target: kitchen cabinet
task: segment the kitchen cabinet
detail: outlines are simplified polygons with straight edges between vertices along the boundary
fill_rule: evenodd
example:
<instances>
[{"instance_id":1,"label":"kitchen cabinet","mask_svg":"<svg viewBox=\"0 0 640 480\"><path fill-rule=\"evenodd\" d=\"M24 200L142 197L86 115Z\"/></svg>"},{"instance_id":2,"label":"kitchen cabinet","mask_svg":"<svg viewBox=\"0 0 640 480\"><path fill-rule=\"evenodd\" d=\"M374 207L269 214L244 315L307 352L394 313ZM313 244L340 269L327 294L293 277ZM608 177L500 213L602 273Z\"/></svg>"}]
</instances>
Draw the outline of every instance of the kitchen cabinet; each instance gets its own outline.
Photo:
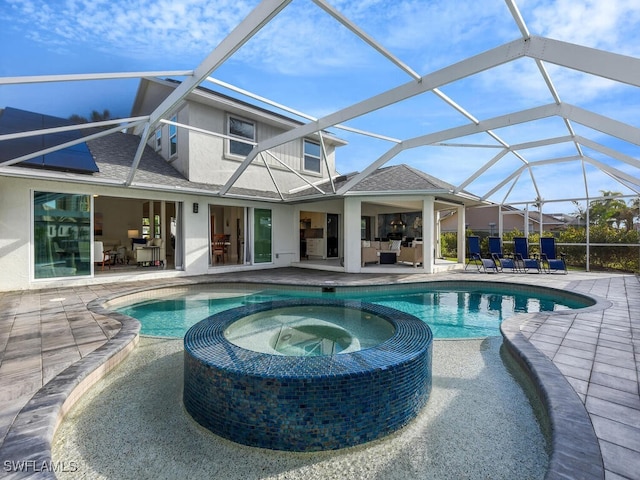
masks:
<instances>
[{"instance_id":1,"label":"kitchen cabinet","mask_svg":"<svg viewBox=\"0 0 640 480\"><path fill-rule=\"evenodd\" d=\"M325 258L325 240L322 238L310 238L306 240L306 252L308 257L316 257Z\"/></svg>"},{"instance_id":2,"label":"kitchen cabinet","mask_svg":"<svg viewBox=\"0 0 640 480\"><path fill-rule=\"evenodd\" d=\"M314 229L320 228L324 229L326 225L326 217L324 213L314 212L309 215L310 216L311 224L311 228Z\"/></svg>"}]
</instances>

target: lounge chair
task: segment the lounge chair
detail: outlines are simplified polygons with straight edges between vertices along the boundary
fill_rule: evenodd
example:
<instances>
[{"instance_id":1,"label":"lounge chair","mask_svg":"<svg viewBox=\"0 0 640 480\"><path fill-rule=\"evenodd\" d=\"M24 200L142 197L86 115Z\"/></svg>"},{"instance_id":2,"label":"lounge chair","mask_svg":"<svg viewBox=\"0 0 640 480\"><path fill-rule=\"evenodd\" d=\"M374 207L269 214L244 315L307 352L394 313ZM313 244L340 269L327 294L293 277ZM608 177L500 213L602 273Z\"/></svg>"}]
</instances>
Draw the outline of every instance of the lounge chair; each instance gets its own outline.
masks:
<instances>
[{"instance_id":1,"label":"lounge chair","mask_svg":"<svg viewBox=\"0 0 640 480\"><path fill-rule=\"evenodd\" d=\"M489 254L493 256L494 254L498 256L498 258L503 258L502 245L502 241L501 237L488 236Z\"/></svg>"},{"instance_id":2,"label":"lounge chair","mask_svg":"<svg viewBox=\"0 0 640 480\"><path fill-rule=\"evenodd\" d=\"M467 260L465 266L465 271L472 262L476 266L478 271L482 271L486 273L489 270L498 271L493 258L483 258L481 254L480 244L480 240L478 236L469 236L467 239L467 247L468 251Z\"/></svg>"},{"instance_id":3,"label":"lounge chair","mask_svg":"<svg viewBox=\"0 0 640 480\"><path fill-rule=\"evenodd\" d=\"M551 273L552 271L565 273L568 274L564 257L565 257L565 253L560 253L559 259L556 252L556 243L554 237L541 237L540 240L541 262L542 269L547 273Z\"/></svg>"},{"instance_id":4,"label":"lounge chair","mask_svg":"<svg viewBox=\"0 0 640 480\"><path fill-rule=\"evenodd\" d=\"M519 271L518 266L512 257L507 256L503 253L502 246L502 241L501 237L488 237L489 248L489 252L495 264L498 271L503 271L504 267L510 269L513 273Z\"/></svg>"},{"instance_id":5,"label":"lounge chair","mask_svg":"<svg viewBox=\"0 0 640 480\"><path fill-rule=\"evenodd\" d=\"M538 273L541 271L540 262L536 256L530 258L528 251L529 251L528 240L526 237L514 237L514 250L515 262L520 265L525 272L535 269Z\"/></svg>"}]
</instances>

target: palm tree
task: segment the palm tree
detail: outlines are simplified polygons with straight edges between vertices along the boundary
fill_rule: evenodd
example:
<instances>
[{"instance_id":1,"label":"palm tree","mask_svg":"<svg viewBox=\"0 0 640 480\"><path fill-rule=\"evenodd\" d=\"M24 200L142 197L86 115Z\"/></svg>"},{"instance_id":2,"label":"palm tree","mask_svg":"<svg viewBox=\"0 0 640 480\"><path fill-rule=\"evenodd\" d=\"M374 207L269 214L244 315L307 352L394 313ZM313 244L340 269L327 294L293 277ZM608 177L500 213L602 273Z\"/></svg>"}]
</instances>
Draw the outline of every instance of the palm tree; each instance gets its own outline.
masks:
<instances>
[{"instance_id":1,"label":"palm tree","mask_svg":"<svg viewBox=\"0 0 640 480\"><path fill-rule=\"evenodd\" d=\"M573 200L572 202L574 205L576 209L572 214L578 221L578 226L586 225L587 214L587 210L585 208L580 202Z\"/></svg>"},{"instance_id":2,"label":"palm tree","mask_svg":"<svg viewBox=\"0 0 640 480\"><path fill-rule=\"evenodd\" d=\"M628 232L632 230L634 226L634 219L638 218L639 216L640 198L636 198L620 209L618 213L616 218L619 223L617 225L624 224L625 230Z\"/></svg>"},{"instance_id":3,"label":"palm tree","mask_svg":"<svg viewBox=\"0 0 640 480\"><path fill-rule=\"evenodd\" d=\"M102 113L98 112L99 111L93 110L91 113L91 122L98 122L107 120L111 119L111 115L109 110L108 109L104 109Z\"/></svg>"},{"instance_id":4,"label":"palm tree","mask_svg":"<svg viewBox=\"0 0 640 480\"><path fill-rule=\"evenodd\" d=\"M108 120L112 118L109 110L104 108L103 112L99 112L93 109L90 115L90 119L77 114L72 114L69 118L70 121L75 124L90 123L98 122ZM101 127L104 128L109 128L107 127Z\"/></svg>"},{"instance_id":5,"label":"palm tree","mask_svg":"<svg viewBox=\"0 0 640 480\"><path fill-rule=\"evenodd\" d=\"M592 202L589 208L589 215L591 223L602 225L611 224L615 223L617 228L620 228L623 221L622 214L627 208L626 204L623 200L615 198L623 195L621 192L617 192L601 190L603 199Z\"/></svg>"}]
</instances>

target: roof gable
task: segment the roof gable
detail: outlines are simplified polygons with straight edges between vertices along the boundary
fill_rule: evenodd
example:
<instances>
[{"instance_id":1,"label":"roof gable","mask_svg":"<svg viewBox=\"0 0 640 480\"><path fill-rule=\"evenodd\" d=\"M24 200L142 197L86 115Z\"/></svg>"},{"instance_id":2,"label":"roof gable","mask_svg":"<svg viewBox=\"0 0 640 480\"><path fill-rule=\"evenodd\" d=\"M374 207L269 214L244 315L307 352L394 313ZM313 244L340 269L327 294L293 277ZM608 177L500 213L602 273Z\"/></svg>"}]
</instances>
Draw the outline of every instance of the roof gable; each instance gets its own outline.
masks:
<instances>
[{"instance_id":1,"label":"roof gable","mask_svg":"<svg viewBox=\"0 0 640 480\"><path fill-rule=\"evenodd\" d=\"M375 171L353 187L352 192L400 192L404 191L437 192L452 192L454 187L425 173L403 164L381 168Z\"/></svg>"}]
</instances>

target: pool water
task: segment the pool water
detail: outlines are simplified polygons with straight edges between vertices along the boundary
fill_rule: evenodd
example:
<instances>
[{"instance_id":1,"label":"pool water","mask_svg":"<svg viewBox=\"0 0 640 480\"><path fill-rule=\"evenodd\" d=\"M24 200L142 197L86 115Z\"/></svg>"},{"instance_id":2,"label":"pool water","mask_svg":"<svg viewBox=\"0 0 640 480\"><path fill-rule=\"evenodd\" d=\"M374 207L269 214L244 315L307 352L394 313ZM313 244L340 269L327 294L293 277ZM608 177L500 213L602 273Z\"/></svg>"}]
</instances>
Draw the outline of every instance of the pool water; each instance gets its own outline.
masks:
<instances>
[{"instance_id":1,"label":"pool water","mask_svg":"<svg viewBox=\"0 0 640 480\"><path fill-rule=\"evenodd\" d=\"M199 289L194 292L145 301L118 308L119 312L138 319L142 324L141 335L181 338L191 326L212 315L226 310L259 302L304 298L328 298L363 301L393 308L415 316L428 323L436 339L459 338L474 338L500 335L499 328L503 320L517 313L533 313L541 311L553 311L580 308L590 305L587 300L542 290L525 292L512 289L506 284L499 287L476 285L472 287L455 287L441 288L429 286L389 286L389 288L361 291L351 288L341 291L337 286L335 292L324 292L319 288L311 290L289 289L285 286L262 286L248 285L244 287L212 285L209 292Z\"/></svg>"},{"instance_id":2,"label":"pool water","mask_svg":"<svg viewBox=\"0 0 640 480\"><path fill-rule=\"evenodd\" d=\"M230 325L224 332L225 338L234 344L243 348L262 353L293 356L313 356L349 353L377 345L390 338L396 330L389 321L359 308L351 308L332 306L304 305L295 305L264 311L246 316Z\"/></svg>"}]
</instances>

